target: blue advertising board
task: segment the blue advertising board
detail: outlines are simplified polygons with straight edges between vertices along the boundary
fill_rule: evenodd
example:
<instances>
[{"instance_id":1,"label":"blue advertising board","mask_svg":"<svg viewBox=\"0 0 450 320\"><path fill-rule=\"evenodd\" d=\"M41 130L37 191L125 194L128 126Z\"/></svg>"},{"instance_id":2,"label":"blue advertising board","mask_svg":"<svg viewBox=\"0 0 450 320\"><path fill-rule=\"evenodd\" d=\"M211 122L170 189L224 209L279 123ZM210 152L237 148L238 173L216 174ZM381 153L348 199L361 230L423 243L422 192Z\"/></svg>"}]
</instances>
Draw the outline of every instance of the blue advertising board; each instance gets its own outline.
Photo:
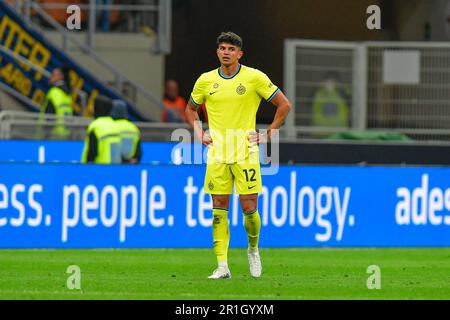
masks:
<instances>
[{"instance_id":1,"label":"blue advertising board","mask_svg":"<svg viewBox=\"0 0 450 320\"><path fill-rule=\"evenodd\" d=\"M84 142L80 141L48 141L6 140L0 140L0 162L29 162L50 163L54 162L65 163L75 163L80 162ZM183 145L178 142L141 142L142 154L142 163L163 163L168 164L181 162L182 152L177 150ZM195 147L190 145L192 150Z\"/></svg>"},{"instance_id":2,"label":"blue advertising board","mask_svg":"<svg viewBox=\"0 0 450 320\"><path fill-rule=\"evenodd\" d=\"M94 165L69 164L0 164L0 248L42 248L201 247L212 247L211 229L212 207L211 197L203 190L204 165ZM422 246L450 246L450 168L281 166L277 174L263 176L263 191L259 196L258 206L262 224L260 247L285 247ZM231 196L229 212L231 247L247 247L247 240L237 194Z\"/></svg>"}]
</instances>

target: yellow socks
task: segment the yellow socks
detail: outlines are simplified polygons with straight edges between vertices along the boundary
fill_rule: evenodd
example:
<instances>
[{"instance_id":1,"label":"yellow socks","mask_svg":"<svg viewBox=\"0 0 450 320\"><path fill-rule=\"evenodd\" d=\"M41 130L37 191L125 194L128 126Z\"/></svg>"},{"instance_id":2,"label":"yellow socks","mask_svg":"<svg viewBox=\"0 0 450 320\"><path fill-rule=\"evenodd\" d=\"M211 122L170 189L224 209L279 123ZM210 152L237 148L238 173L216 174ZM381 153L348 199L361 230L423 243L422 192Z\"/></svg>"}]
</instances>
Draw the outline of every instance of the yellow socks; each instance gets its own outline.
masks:
<instances>
[{"instance_id":1,"label":"yellow socks","mask_svg":"<svg viewBox=\"0 0 450 320\"><path fill-rule=\"evenodd\" d=\"M228 210L220 208L213 208L213 236L214 250L219 266L227 266L227 256L230 238L228 218ZM257 250L261 225L261 220L258 210L250 213L244 213L244 225L248 238L248 248L251 250Z\"/></svg>"},{"instance_id":2,"label":"yellow socks","mask_svg":"<svg viewBox=\"0 0 450 320\"><path fill-rule=\"evenodd\" d=\"M247 233L249 246L247 247L251 250L255 250L259 248L258 247L259 235L261 227L261 221L260 216L257 210L253 211L255 212L248 213L244 213L244 223L245 229Z\"/></svg>"},{"instance_id":3,"label":"yellow socks","mask_svg":"<svg viewBox=\"0 0 450 320\"><path fill-rule=\"evenodd\" d=\"M221 208L213 208L213 234L214 252L217 258L219 266L227 266L227 256L230 237L228 219L228 210Z\"/></svg>"}]
</instances>

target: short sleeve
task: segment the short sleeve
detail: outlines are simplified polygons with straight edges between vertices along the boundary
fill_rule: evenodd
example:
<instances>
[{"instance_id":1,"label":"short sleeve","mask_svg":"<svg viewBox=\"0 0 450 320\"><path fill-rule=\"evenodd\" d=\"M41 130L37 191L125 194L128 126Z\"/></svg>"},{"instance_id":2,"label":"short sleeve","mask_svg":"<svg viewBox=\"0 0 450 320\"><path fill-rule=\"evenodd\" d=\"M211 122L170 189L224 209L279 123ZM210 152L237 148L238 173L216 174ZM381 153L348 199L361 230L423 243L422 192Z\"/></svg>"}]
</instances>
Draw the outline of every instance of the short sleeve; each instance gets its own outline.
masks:
<instances>
[{"instance_id":1,"label":"short sleeve","mask_svg":"<svg viewBox=\"0 0 450 320\"><path fill-rule=\"evenodd\" d=\"M205 99L204 93L205 83L203 76L200 76L195 83L192 91L190 97L190 99L196 107L200 107L204 101Z\"/></svg>"},{"instance_id":2,"label":"short sleeve","mask_svg":"<svg viewBox=\"0 0 450 320\"><path fill-rule=\"evenodd\" d=\"M271 101L274 96L278 93L279 89L276 85L274 85L267 75L261 71L257 70L256 73L256 90L259 95L263 98L268 101Z\"/></svg>"}]
</instances>

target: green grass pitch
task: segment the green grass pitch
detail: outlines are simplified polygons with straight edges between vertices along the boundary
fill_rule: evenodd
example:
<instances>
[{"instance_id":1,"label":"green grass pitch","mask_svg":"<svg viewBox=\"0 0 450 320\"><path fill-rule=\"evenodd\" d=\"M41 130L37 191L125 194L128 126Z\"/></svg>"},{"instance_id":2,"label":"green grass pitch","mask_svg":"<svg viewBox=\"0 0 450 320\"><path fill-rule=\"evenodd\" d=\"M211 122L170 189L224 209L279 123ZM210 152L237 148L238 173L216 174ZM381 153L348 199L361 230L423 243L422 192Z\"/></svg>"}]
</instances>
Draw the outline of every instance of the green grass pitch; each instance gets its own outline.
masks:
<instances>
[{"instance_id":1,"label":"green grass pitch","mask_svg":"<svg viewBox=\"0 0 450 320\"><path fill-rule=\"evenodd\" d=\"M382 249L355 248L351 249L335 248L308 249L304 248L262 249L261 250L263 269L263 276L254 280L249 274L245 249L231 249L229 253L229 264L233 278L224 280L207 280L216 265L212 249L103 249L87 250L83 249L67 250L0 250L0 299L148 299L169 300L234 299L242 300L303 299L450 299L450 248L404 248ZM71 275L66 272L69 265L78 265L81 271L81 290L71 290L67 288L67 280ZM378 265L381 271L381 289L367 289L367 280L370 275L366 269L371 265Z\"/></svg>"}]
</instances>

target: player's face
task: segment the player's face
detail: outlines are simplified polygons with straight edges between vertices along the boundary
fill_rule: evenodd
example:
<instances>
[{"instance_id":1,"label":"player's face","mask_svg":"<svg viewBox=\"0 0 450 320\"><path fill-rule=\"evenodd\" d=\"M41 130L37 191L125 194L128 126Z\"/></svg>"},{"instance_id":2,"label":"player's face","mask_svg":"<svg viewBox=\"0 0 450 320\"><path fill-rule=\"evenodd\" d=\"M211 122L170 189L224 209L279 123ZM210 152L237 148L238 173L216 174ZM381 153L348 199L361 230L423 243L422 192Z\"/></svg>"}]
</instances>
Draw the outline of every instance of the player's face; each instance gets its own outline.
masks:
<instances>
[{"instance_id":1,"label":"player's face","mask_svg":"<svg viewBox=\"0 0 450 320\"><path fill-rule=\"evenodd\" d=\"M221 64L224 66L230 66L237 63L242 56L243 54L242 50L238 47L234 45L225 43L220 43L217 49L217 55Z\"/></svg>"}]
</instances>

